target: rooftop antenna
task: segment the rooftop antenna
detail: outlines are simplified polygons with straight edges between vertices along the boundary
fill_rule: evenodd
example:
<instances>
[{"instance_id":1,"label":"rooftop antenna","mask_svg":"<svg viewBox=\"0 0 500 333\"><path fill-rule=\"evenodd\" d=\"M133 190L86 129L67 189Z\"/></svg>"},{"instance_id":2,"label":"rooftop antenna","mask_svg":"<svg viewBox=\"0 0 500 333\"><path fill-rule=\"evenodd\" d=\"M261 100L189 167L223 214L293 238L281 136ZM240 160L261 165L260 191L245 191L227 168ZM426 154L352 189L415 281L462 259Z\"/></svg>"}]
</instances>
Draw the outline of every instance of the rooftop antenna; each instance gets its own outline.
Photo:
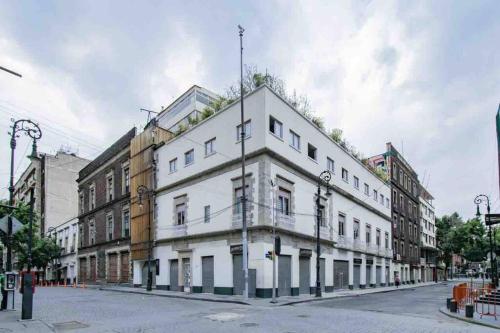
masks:
<instances>
[{"instance_id":1,"label":"rooftop antenna","mask_svg":"<svg viewBox=\"0 0 500 333\"><path fill-rule=\"evenodd\" d=\"M429 183L431 174L430 176L430 172L427 178L427 181L426 188L427 190Z\"/></svg>"},{"instance_id":2,"label":"rooftop antenna","mask_svg":"<svg viewBox=\"0 0 500 333\"><path fill-rule=\"evenodd\" d=\"M424 173L424 174L421 184L424 185L425 184L426 172L427 172L425 168Z\"/></svg>"},{"instance_id":3,"label":"rooftop antenna","mask_svg":"<svg viewBox=\"0 0 500 333\"><path fill-rule=\"evenodd\" d=\"M149 123L150 119L151 113L158 114L159 112L154 111L146 109L141 108L140 111L143 112L148 112L147 123Z\"/></svg>"}]
</instances>

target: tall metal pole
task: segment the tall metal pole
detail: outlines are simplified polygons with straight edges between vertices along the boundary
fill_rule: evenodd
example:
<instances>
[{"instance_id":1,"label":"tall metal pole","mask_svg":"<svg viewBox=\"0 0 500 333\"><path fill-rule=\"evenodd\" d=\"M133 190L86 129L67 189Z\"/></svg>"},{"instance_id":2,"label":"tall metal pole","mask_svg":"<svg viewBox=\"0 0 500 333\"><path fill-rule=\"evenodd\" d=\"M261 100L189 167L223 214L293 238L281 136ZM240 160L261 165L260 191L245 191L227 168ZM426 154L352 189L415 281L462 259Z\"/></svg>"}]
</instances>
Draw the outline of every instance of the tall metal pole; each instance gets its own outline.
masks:
<instances>
[{"instance_id":1,"label":"tall metal pole","mask_svg":"<svg viewBox=\"0 0 500 333\"><path fill-rule=\"evenodd\" d=\"M146 290L151 292L152 288L152 281L151 260L152 255L151 238L151 190L148 194L148 246L148 273L147 286Z\"/></svg>"},{"instance_id":2,"label":"tall metal pole","mask_svg":"<svg viewBox=\"0 0 500 333\"><path fill-rule=\"evenodd\" d=\"M22 309L21 319L26 320L32 319L33 300L32 277L31 273L32 261L32 231L33 221L34 199L34 188L30 188L30 197L29 220L28 248L28 253L27 274L24 274L23 281Z\"/></svg>"},{"instance_id":3,"label":"tall metal pole","mask_svg":"<svg viewBox=\"0 0 500 333\"><path fill-rule=\"evenodd\" d=\"M317 187L316 208L316 219L317 217L316 225L317 229L316 230L317 233L316 238L316 290L315 297L321 297L322 295L321 291L320 270L320 222L321 218L320 199L320 184L321 180L319 178Z\"/></svg>"},{"instance_id":4,"label":"tall metal pole","mask_svg":"<svg viewBox=\"0 0 500 333\"><path fill-rule=\"evenodd\" d=\"M273 254L272 259L273 271L272 280L273 278L272 285L272 298L271 303L277 303L276 296L276 224L275 215L276 213L274 200L275 194L274 188L274 184L272 180L270 180L270 183L272 187L271 195L271 199L272 203L271 204L272 224L272 228L273 250Z\"/></svg>"},{"instance_id":5,"label":"tall metal pole","mask_svg":"<svg viewBox=\"0 0 500 333\"><path fill-rule=\"evenodd\" d=\"M245 130L244 107L244 103L243 99L244 95L243 86L243 35L244 29L238 24L240 41L240 94L241 116L241 159L242 181L242 234L243 259L244 291L244 298L247 299L248 297L248 250L247 229L246 206L246 193L245 170L245 139L246 135Z\"/></svg>"},{"instance_id":6,"label":"tall metal pole","mask_svg":"<svg viewBox=\"0 0 500 333\"><path fill-rule=\"evenodd\" d=\"M16 132L17 122L15 122L12 128L11 138L10 142L11 154L10 168L9 191L9 205L13 207L14 201L14 156L16 145ZM12 249L11 245L12 241L12 219L9 213L8 220L7 247L6 271L12 271Z\"/></svg>"},{"instance_id":7,"label":"tall metal pole","mask_svg":"<svg viewBox=\"0 0 500 333\"><path fill-rule=\"evenodd\" d=\"M490 253L490 263L491 281L494 286L498 288L498 276L496 266L496 259L493 258L493 253L494 249L492 235L492 229L490 224L489 226L489 231ZM475 196L474 202L477 206L477 211L476 216L479 218L481 215L479 207L479 204L486 203L487 210L487 214L490 214L490 200L488 196L483 194Z\"/></svg>"}]
</instances>

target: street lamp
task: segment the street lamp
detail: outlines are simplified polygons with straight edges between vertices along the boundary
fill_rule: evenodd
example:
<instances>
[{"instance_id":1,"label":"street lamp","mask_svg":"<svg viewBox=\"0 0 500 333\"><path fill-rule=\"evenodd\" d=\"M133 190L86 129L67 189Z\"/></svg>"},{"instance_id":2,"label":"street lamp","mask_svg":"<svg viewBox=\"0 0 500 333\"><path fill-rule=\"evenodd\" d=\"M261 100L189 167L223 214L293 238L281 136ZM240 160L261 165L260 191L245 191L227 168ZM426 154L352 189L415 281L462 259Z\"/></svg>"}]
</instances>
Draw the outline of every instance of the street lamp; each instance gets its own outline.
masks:
<instances>
[{"instance_id":1,"label":"street lamp","mask_svg":"<svg viewBox=\"0 0 500 333\"><path fill-rule=\"evenodd\" d=\"M327 190L326 195L329 196L330 192L329 193L330 187L329 183L332 176L329 170L325 170L319 175L317 185L316 210L316 225L317 229L316 240L316 254L317 252L316 261L316 292L315 297L322 297L321 291L320 270L320 226L322 217L321 214L320 198L321 196L321 184L326 185Z\"/></svg>"},{"instance_id":2,"label":"street lamp","mask_svg":"<svg viewBox=\"0 0 500 333\"><path fill-rule=\"evenodd\" d=\"M492 235L492 228L489 224L489 231L490 253L490 260L491 266L492 284L496 287L498 287L498 282L496 258L494 262L493 253L493 248L494 250ZM476 205L476 218L480 218L481 214L479 206L481 203L486 204L487 214L490 214L490 200L488 196L483 194L480 194L475 197L474 202Z\"/></svg>"},{"instance_id":3,"label":"street lamp","mask_svg":"<svg viewBox=\"0 0 500 333\"><path fill-rule=\"evenodd\" d=\"M32 152L30 156L32 158L37 156L37 147L36 142L42 137L42 133L38 125L32 121L27 119L21 119L14 122L12 126L10 143L11 153L10 167L9 194L9 205L14 206L14 155L17 142L16 140L21 132L33 139ZM12 219L9 213L8 220L8 224L6 242L7 248L6 271L12 271ZM7 291L7 304L14 304L14 291ZM31 249L31 244L28 243L29 253ZM29 239L31 241L31 235ZM30 290L31 288L31 282L30 284ZM14 310L14 305L12 307Z\"/></svg>"},{"instance_id":4,"label":"street lamp","mask_svg":"<svg viewBox=\"0 0 500 333\"><path fill-rule=\"evenodd\" d=\"M146 290L151 292L152 288L152 282L151 259L152 254L151 239L151 199L154 194L154 190L150 190L149 188L144 185L140 185L137 187L138 203L141 209L143 208L143 197L146 196L148 197L148 210L149 208L148 217L148 270L147 285Z\"/></svg>"}]
</instances>

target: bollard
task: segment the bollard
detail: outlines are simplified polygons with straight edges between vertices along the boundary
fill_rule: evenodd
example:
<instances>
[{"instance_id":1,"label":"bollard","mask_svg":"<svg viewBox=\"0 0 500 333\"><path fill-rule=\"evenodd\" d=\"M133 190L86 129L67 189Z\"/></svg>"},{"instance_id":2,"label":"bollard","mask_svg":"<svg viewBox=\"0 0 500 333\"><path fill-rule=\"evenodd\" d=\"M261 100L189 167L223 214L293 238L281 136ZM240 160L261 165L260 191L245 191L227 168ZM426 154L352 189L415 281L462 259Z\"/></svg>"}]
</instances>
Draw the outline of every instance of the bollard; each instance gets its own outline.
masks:
<instances>
[{"instance_id":1,"label":"bollard","mask_svg":"<svg viewBox=\"0 0 500 333\"><path fill-rule=\"evenodd\" d=\"M457 311L457 303L455 299L452 299L450 305L450 312L456 313Z\"/></svg>"},{"instance_id":2,"label":"bollard","mask_svg":"<svg viewBox=\"0 0 500 333\"><path fill-rule=\"evenodd\" d=\"M452 298L447 298L447 300L446 304L448 311L450 308Z\"/></svg>"},{"instance_id":3,"label":"bollard","mask_svg":"<svg viewBox=\"0 0 500 333\"><path fill-rule=\"evenodd\" d=\"M474 305L472 304L466 304L465 309L465 316L468 318L473 318L474 310Z\"/></svg>"}]
</instances>

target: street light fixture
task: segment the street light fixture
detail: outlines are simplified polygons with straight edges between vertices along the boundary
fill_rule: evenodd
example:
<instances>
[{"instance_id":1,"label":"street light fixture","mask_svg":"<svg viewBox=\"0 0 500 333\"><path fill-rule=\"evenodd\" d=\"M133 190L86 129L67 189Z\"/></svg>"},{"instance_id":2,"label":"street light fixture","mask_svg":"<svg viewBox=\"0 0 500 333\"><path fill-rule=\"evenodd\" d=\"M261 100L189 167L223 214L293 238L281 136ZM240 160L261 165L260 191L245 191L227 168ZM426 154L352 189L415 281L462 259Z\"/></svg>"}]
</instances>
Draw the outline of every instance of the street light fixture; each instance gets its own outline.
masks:
<instances>
[{"instance_id":1,"label":"street light fixture","mask_svg":"<svg viewBox=\"0 0 500 333\"><path fill-rule=\"evenodd\" d=\"M321 214L320 198L321 196L321 185L326 185L327 190L326 195L330 197L330 187L329 183L332 177L330 171L326 170L319 175L317 185L316 210L316 225L317 229L316 240L316 290L315 297L322 297L321 289L320 272L320 226L322 217Z\"/></svg>"},{"instance_id":2,"label":"street light fixture","mask_svg":"<svg viewBox=\"0 0 500 333\"><path fill-rule=\"evenodd\" d=\"M151 199L154 194L154 190L150 190L147 186L143 185L139 185L137 188L138 202L139 207L143 210L143 197L146 196L148 197L148 210L149 208L148 217L148 268L147 283L146 290L151 292L152 288L152 282L151 259L152 255L151 236Z\"/></svg>"},{"instance_id":3,"label":"street light fixture","mask_svg":"<svg viewBox=\"0 0 500 333\"><path fill-rule=\"evenodd\" d=\"M492 275L491 279L492 283L495 287L498 287L498 280L496 258L494 262L493 253L494 249L494 245L492 235L492 227L493 226L489 225L489 232L490 252L491 274ZM481 214L479 204L485 204L487 209L487 214L490 214L490 200L488 196L483 194L480 194L475 197L474 202L476 205L476 218L480 218Z\"/></svg>"}]
</instances>

